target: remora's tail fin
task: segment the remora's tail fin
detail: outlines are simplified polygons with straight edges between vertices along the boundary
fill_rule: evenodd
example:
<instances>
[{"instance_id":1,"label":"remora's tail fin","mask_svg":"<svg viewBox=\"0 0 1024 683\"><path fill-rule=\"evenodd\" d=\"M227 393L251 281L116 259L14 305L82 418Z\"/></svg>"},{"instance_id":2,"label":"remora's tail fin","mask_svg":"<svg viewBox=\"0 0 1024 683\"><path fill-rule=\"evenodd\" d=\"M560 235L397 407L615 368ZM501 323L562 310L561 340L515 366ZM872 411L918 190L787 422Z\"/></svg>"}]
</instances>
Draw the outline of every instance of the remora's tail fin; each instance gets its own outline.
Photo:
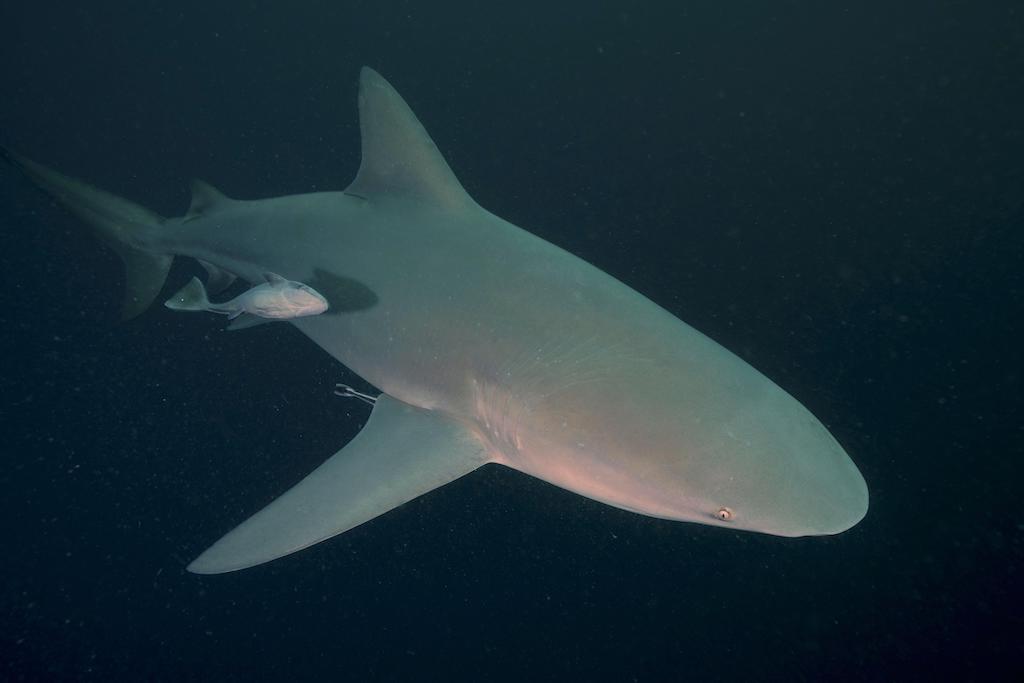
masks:
<instances>
[{"instance_id":1,"label":"remora's tail fin","mask_svg":"<svg viewBox=\"0 0 1024 683\"><path fill-rule=\"evenodd\" d=\"M30 179L74 214L93 227L100 238L108 244L122 259L126 274L126 295L122 310L123 318L132 318L143 312L160 293L174 256L150 251L147 246L165 219L148 209L55 171L0 147L0 156L22 171Z\"/></svg>"},{"instance_id":2,"label":"remora's tail fin","mask_svg":"<svg viewBox=\"0 0 1024 683\"><path fill-rule=\"evenodd\" d=\"M168 308L177 311L209 311L211 306L204 285L197 277L193 277L185 286L163 304Z\"/></svg>"}]
</instances>

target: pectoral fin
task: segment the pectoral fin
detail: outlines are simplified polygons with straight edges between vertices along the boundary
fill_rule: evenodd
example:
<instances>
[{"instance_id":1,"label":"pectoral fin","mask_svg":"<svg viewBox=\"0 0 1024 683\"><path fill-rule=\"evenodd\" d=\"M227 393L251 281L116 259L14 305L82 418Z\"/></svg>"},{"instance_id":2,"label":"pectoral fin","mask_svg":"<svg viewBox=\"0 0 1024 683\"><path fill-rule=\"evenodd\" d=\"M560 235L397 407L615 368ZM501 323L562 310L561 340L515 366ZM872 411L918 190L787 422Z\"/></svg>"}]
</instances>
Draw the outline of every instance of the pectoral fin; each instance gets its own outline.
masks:
<instances>
[{"instance_id":1,"label":"pectoral fin","mask_svg":"<svg viewBox=\"0 0 1024 683\"><path fill-rule=\"evenodd\" d=\"M366 425L350 443L292 488L218 541L188 566L189 571L202 574L224 573L257 565L297 551L346 531L421 495L463 476L488 461L486 450L476 436L458 421L442 413L416 408L382 393L377 401Z\"/></svg>"},{"instance_id":2,"label":"pectoral fin","mask_svg":"<svg viewBox=\"0 0 1024 683\"><path fill-rule=\"evenodd\" d=\"M277 322L277 319L265 318L250 314L245 314L231 320L227 327L227 331L236 331L250 328L268 323Z\"/></svg>"}]
</instances>

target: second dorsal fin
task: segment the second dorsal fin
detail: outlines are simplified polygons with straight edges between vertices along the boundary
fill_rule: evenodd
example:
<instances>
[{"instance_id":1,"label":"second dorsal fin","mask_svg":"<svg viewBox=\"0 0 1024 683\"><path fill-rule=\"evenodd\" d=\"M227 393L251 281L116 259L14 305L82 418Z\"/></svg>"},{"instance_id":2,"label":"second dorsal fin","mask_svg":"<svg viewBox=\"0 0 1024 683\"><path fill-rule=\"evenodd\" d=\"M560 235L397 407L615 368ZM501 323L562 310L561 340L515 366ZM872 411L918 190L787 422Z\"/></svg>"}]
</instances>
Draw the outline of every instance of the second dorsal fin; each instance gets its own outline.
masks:
<instances>
[{"instance_id":1,"label":"second dorsal fin","mask_svg":"<svg viewBox=\"0 0 1024 683\"><path fill-rule=\"evenodd\" d=\"M190 207L183 220L185 222L192 220L217 209L234 201L213 186L199 179L193 179L191 184L192 196Z\"/></svg>"}]
</instances>

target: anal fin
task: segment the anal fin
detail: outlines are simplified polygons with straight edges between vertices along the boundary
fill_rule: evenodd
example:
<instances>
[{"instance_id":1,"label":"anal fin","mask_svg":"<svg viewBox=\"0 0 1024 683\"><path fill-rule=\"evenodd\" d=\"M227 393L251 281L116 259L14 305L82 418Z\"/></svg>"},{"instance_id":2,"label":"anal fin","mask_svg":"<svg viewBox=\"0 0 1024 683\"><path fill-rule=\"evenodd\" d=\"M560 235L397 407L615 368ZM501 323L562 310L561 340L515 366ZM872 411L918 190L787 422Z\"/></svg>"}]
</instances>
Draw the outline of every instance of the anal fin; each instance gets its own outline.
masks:
<instances>
[{"instance_id":1,"label":"anal fin","mask_svg":"<svg viewBox=\"0 0 1024 683\"><path fill-rule=\"evenodd\" d=\"M207 277L206 288L208 292L215 295L227 289L236 279L235 275L209 262L199 259L199 262L207 273Z\"/></svg>"},{"instance_id":2,"label":"anal fin","mask_svg":"<svg viewBox=\"0 0 1024 683\"><path fill-rule=\"evenodd\" d=\"M189 571L202 574L224 573L257 565L297 551L351 529L419 496L469 473L488 461L486 450L478 438L460 422L442 413L414 407L381 393L366 425L353 440L292 488L223 537L188 566Z\"/></svg>"}]
</instances>

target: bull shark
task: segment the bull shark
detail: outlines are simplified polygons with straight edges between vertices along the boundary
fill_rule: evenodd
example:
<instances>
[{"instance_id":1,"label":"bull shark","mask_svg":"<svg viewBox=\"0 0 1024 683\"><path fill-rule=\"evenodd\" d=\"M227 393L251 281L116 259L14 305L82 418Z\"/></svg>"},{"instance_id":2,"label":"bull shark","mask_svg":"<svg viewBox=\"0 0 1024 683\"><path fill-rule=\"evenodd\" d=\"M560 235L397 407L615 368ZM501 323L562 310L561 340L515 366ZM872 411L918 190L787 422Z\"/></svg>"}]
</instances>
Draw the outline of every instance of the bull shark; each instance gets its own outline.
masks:
<instances>
[{"instance_id":1,"label":"bull shark","mask_svg":"<svg viewBox=\"0 0 1024 683\"><path fill-rule=\"evenodd\" d=\"M381 392L364 427L352 440L309 475L203 551L186 569L201 574L223 573L259 565L338 535L490 463L507 466L603 503L648 516L789 537L837 534L855 525L868 511L868 490L860 471L822 423L793 397L741 359L618 280L556 246L486 211L468 195L424 128L398 92L374 70L362 68L358 89L362 164L346 190L246 201L229 198L205 183L194 182L192 204L184 217L170 219L5 150L4 157L96 231L122 257L126 272L125 317L140 314L159 295L175 255L197 258L219 284L237 277L256 285L269 271L316 288L330 302L327 313L287 321Z\"/></svg>"}]
</instances>

